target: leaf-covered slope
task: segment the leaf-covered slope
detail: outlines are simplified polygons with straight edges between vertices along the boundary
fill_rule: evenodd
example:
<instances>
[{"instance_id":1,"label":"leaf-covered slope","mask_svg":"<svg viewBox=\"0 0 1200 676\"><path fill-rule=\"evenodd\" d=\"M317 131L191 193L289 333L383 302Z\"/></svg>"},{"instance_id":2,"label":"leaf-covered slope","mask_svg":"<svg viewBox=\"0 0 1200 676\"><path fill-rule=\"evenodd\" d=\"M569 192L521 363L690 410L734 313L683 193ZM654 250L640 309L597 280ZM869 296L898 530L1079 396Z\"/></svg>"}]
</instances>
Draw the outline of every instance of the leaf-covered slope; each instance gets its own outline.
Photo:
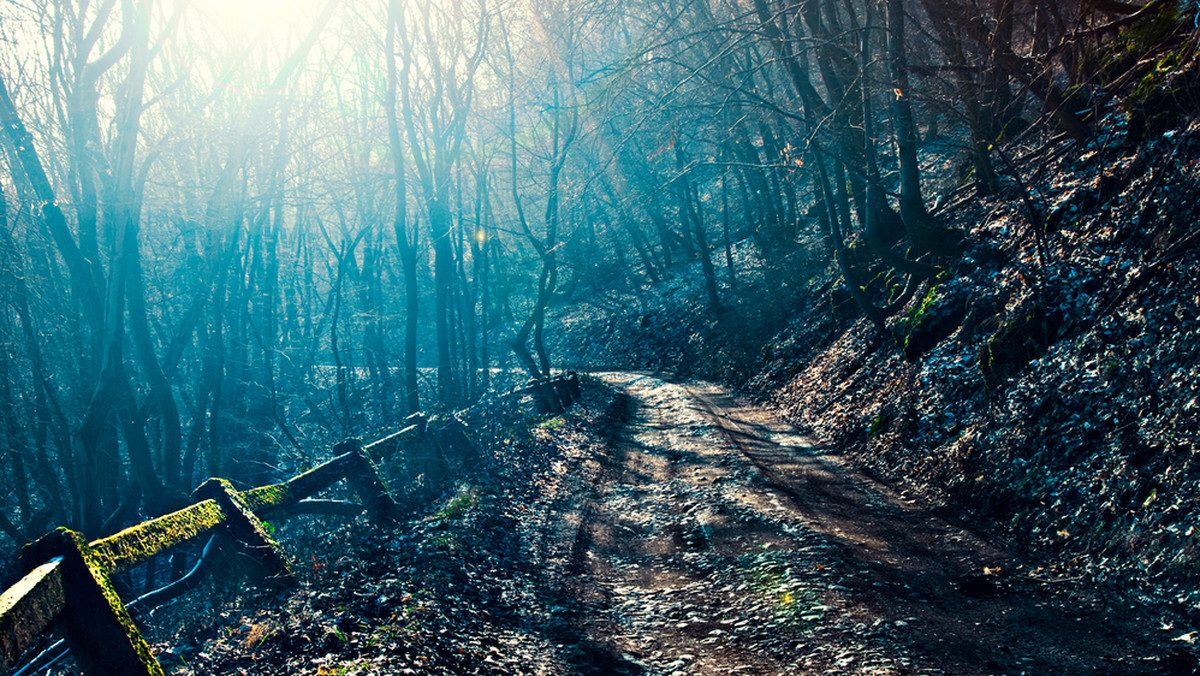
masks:
<instances>
[{"instance_id":1,"label":"leaf-covered slope","mask_svg":"<svg viewBox=\"0 0 1200 676\"><path fill-rule=\"evenodd\" d=\"M745 392L771 401L801 425L878 473L1067 572L1115 582L1141 580L1150 595L1192 613L1200 609L1200 467L1195 444L1200 411L1200 123L1182 123L1136 141L1119 102L1112 102L1095 138L1082 144L1062 139L1010 146L1014 171L998 193L982 200L969 193L938 212L938 217L967 233L965 255L891 320L886 334L859 320L835 270L828 268L784 300L763 287L759 269L742 267L740 295L723 289L732 306L723 323L709 318L697 270L681 270L669 284L648 292L609 295L565 310L558 339L561 351L578 363L669 370L745 384Z\"/></svg>"},{"instance_id":2,"label":"leaf-covered slope","mask_svg":"<svg viewBox=\"0 0 1200 676\"><path fill-rule=\"evenodd\" d=\"M782 361L770 365L752 384L824 439L952 510L964 512L1061 563L1113 581L1140 579L1192 610L1200 608L1194 582L1200 574L1200 462L1195 453L1200 410L1200 125L1195 123L1133 148L1123 143L1123 131L1114 115L1108 133L1082 147L1047 148L1028 202L1007 196L962 204L954 210L955 221L969 228L971 247L956 271L893 324L897 342L941 334L922 355L905 354L859 321L843 333L793 376ZM1040 252L1028 207L1045 210L1046 236Z\"/></svg>"}]
</instances>

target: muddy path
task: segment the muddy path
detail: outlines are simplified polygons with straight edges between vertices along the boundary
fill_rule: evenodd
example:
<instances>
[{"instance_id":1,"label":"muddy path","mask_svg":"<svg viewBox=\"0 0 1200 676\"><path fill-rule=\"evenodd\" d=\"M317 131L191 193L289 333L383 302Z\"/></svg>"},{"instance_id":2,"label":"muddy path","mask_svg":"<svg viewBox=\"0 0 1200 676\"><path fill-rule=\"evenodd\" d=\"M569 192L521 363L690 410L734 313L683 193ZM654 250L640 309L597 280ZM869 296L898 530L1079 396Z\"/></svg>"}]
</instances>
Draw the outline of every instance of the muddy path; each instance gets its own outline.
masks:
<instances>
[{"instance_id":1,"label":"muddy path","mask_svg":"<svg viewBox=\"0 0 1200 676\"><path fill-rule=\"evenodd\" d=\"M576 484L553 507L554 531L563 542L559 565L570 610L562 620L589 653L574 663L584 672L678 674L1171 674L1173 646L1157 620L1143 615L1114 596L1024 565L971 534L943 521L851 469L764 410L740 403L716 385L675 383L647 374L602 373L594 375L621 393L607 433L609 447L582 461Z\"/></svg>"}]
</instances>

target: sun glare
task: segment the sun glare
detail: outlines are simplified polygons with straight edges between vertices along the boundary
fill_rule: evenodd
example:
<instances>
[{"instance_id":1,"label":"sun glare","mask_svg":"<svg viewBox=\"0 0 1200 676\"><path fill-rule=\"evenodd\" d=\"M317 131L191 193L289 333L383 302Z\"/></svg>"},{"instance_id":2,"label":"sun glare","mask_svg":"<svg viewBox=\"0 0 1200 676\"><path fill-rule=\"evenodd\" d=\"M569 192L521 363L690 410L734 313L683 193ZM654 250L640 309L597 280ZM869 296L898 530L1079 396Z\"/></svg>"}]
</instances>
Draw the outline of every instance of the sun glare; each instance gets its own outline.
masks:
<instances>
[{"instance_id":1,"label":"sun glare","mask_svg":"<svg viewBox=\"0 0 1200 676\"><path fill-rule=\"evenodd\" d=\"M213 83L223 89L256 93L279 72L289 58L321 21L329 16L330 0L168 0L175 4L162 6L161 25L166 28L168 19L181 12L178 31L168 50L171 59L197 79ZM327 41L325 26L320 26L320 41Z\"/></svg>"},{"instance_id":2,"label":"sun glare","mask_svg":"<svg viewBox=\"0 0 1200 676\"><path fill-rule=\"evenodd\" d=\"M201 3L195 3L192 10L200 13L208 20L232 33L254 34L271 30L289 20L289 9L294 17L298 5L313 4L292 0L206 0Z\"/></svg>"},{"instance_id":3,"label":"sun glare","mask_svg":"<svg viewBox=\"0 0 1200 676\"><path fill-rule=\"evenodd\" d=\"M264 41L271 43L293 39L309 30L328 0L191 0L186 8L185 25L203 26L216 35L235 44L247 45Z\"/></svg>"}]
</instances>

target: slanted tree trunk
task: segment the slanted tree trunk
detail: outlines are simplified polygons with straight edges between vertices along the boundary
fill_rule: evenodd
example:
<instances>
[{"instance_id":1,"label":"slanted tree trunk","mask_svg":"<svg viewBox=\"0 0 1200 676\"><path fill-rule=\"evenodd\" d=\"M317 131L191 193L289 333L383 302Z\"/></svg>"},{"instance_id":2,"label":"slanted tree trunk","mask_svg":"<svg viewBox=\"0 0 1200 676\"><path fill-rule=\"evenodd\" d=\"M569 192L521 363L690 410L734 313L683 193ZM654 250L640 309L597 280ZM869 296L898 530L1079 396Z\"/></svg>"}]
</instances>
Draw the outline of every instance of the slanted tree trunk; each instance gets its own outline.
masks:
<instances>
[{"instance_id":1,"label":"slanted tree trunk","mask_svg":"<svg viewBox=\"0 0 1200 676\"><path fill-rule=\"evenodd\" d=\"M891 248L897 239L893 234L894 230L888 220L894 213L886 201L876 158L875 116L869 87L862 87L861 92L862 112L865 149L866 187L866 221L864 225L864 237L867 243L886 265L912 275L927 277L936 272L932 266L910 260ZM863 31L861 43L862 73L869 74L872 55L871 31ZM869 26L874 21L869 2L867 8L866 22ZM915 161L915 147L912 155Z\"/></svg>"},{"instance_id":2,"label":"slanted tree trunk","mask_svg":"<svg viewBox=\"0 0 1200 676\"><path fill-rule=\"evenodd\" d=\"M1091 136L1091 131L1074 108L1068 104L1066 95L1054 82L1051 76L1043 66L1032 59L1015 54L1012 46L996 39L994 34L973 6L953 0L920 0L929 16L938 15L951 21L956 28L982 47L994 46L990 57L996 65L1010 76L1028 87L1033 94L1042 100L1048 112L1056 121L1062 130L1076 140L1085 140Z\"/></svg>"},{"instance_id":3,"label":"slanted tree trunk","mask_svg":"<svg viewBox=\"0 0 1200 676\"><path fill-rule=\"evenodd\" d=\"M998 188L997 176L990 156L992 143L996 140L985 121L980 99L980 88L975 76L968 64L961 37L955 32L944 18L934 15L930 19L948 60L955 69L971 138L971 156L977 194L982 197L994 193ZM1039 3L1039 14L1045 7Z\"/></svg>"}]
</instances>

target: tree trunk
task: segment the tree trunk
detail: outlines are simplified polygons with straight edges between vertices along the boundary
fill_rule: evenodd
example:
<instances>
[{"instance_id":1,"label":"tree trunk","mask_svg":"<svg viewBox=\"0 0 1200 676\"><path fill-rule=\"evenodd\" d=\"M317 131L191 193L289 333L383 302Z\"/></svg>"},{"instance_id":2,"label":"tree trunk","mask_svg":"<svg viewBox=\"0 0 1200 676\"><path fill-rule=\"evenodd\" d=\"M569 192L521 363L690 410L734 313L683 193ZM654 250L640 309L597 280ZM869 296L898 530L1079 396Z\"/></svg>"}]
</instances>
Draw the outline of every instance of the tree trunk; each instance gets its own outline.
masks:
<instances>
[{"instance_id":1,"label":"tree trunk","mask_svg":"<svg viewBox=\"0 0 1200 676\"><path fill-rule=\"evenodd\" d=\"M408 226L405 151L401 142L397 104L399 86L395 58L396 27L403 24L403 8L400 0L389 0L386 42L387 92L386 112L389 142L394 171L395 211L393 226L403 269L405 292L404 387L408 414L420 411L417 363L417 347L419 296L417 273L417 228ZM405 103L409 105L407 74L409 65L406 60L404 70L403 96Z\"/></svg>"},{"instance_id":2,"label":"tree trunk","mask_svg":"<svg viewBox=\"0 0 1200 676\"><path fill-rule=\"evenodd\" d=\"M700 260L711 312L714 316L720 317L722 309L716 279L716 273L711 259L711 255L703 222L696 204L696 199L686 173L686 167L681 147L677 144L675 150L675 162L680 201L680 210L685 226L690 221L695 238Z\"/></svg>"},{"instance_id":3,"label":"tree trunk","mask_svg":"<svg viewBox=\"0 0 1200 676\"><path fill-rule=\"evenodd\" d=\"M454 274L453 253L451 247L452 219L445 195L441 189L431 184L426 184L426 191L435 195L427 204L430 217L430 229L434 247L435 326L437 350L437 371L439 402L448 406L458 400L454 385L451 352L450 303L451 284Z\"/></svg>"},{"instance_id":4,"label":"tree trunk","mask_svg":"<svg viewBox=\"0 0 1200 676\"><path fill-rule=\"evenodd\" d=\"M728 175L722 178L722 226L724 250L726 261L727 272L729 280L730 292L736 296L738 292L737 274L732 250L731 231L730 223L731 217L728 196Z\"/></svg>"},{"instance_id":5,"label":"tree trunk","mask_svg":"<svg viewBox=\"0 0 1200 676\"><path fill-rule=\"evenodd\" d=\"M874 113L869 88L863 87L861 91L862 97L862 117L864 121L864 128L866 171L866 220L864 232L866 242L886 265L913 275L925 277L935 273L936 269L923 263L910 260L893 250L892 246L897 239L893 234L890 218L894 213L886 201L875 153ZM869 73L868 66L873 58L869 31L863 31L861 44L862 72ZM873 23L873 18L868 3L867 24ZM912 159L915 163L915 142ZM910 171L916 167L908 166Z\"/></svg>"}]
</instances>

